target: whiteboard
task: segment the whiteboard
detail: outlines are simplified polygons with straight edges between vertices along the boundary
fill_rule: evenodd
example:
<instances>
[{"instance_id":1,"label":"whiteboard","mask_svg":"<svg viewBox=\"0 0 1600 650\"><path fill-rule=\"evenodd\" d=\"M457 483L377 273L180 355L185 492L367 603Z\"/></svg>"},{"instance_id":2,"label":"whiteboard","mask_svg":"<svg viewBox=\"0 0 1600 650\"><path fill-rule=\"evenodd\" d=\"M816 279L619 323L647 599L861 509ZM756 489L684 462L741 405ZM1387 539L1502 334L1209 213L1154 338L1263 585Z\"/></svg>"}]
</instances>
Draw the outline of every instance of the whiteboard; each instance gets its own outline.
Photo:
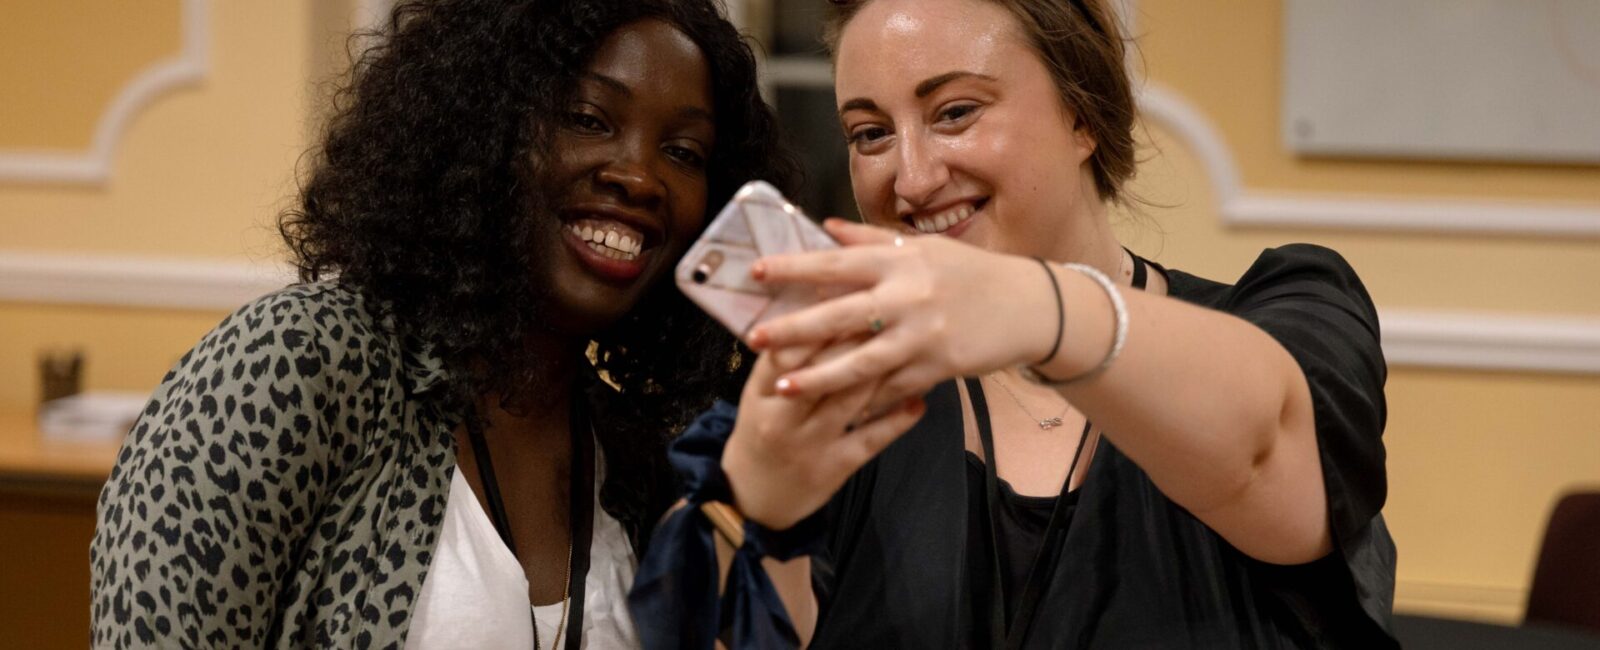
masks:
<instances>
[{"instance_id":1,"label":"whiteboard","mask_svg":"<svg viewBox=\"0 0 1600 650\"><path fill-rule=\"evenodd\" d=\"M1285 0L1284 82L1282 136L1289 149L1298 154L1530 162L1600 163L1600 0Z\"/></svg>"}]
</instances>

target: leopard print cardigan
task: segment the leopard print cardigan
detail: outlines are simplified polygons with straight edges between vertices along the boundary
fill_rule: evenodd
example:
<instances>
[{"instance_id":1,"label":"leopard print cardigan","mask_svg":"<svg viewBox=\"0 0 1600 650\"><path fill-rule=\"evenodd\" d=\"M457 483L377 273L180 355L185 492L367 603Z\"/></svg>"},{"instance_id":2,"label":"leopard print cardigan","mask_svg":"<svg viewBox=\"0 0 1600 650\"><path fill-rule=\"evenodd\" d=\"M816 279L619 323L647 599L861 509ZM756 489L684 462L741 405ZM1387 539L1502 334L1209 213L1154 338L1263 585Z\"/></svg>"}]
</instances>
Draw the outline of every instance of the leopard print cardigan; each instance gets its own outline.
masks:
<instances>
[{"instance_id":1,"label":"leopard print cardigan","mask_svg":"<svg viewBox=\"0 0 1600 650\"><path fill-rule=\"evenodd\" d=\"M91 547L92 639L96 647L260 648L265 647L400 648L439 533L455 460L452 431L460 417L433 406L430 391L442 392L443 367L437 358L381 326L359 295L328 282L292 286L244 306L206 335L166 376L125 441L98 503L98 523Z\"/></svg>"}]
</instances>

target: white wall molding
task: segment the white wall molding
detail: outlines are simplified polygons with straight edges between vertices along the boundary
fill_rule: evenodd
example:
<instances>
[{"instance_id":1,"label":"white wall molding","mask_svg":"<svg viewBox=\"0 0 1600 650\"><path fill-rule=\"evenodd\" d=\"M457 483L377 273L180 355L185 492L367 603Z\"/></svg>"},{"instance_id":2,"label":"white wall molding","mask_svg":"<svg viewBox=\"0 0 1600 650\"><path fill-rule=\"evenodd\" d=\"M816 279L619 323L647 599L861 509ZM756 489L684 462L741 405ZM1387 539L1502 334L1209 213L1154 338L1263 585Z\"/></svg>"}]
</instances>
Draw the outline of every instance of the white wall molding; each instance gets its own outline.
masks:
<instances>
[{"instance_id":1,"label":"white wall molding","mask_svg":"<svg viewBox=\"0 0 1600 650\"><path fill-rule=\"evenodd\" d=\"M199 83L209 71L210 33L208 0L183 0L181 11L182 49L175 57L160 61L136 75L114 98L97 123L89 149L81 152L0 150L0 181L30 183L102 185L109 180L117 146L125 130L139 112L167 92Z\"/></svg>"},{"instance_id":2,"label":"white wall molding","mask_svg":"<svg viewBox=\"0 0 1600 650\"><path fill-rule=\"evenodd\" d=\"M0 302L29 302L59 304L104 305L140 308L231 309L294 281L293 273L282 265L145 257L118 257L89 254L47 254L0 250ZM1444 312L1394 309L1381 311L1385 355L1392 366L1451 368L1477 370L1568 373L1600 375L1600 318L1558 317L1468 312Z\"/></svg>"},{"instance_id":3,"label":"white wall molding","mask_svg":"<svg viewBox=\"0 0 1600 650\"><path fill-rule=\"evenodd\" d=\"M43 254L0 250L0 302L23 302L113 306L141 308L218 309L231 310L255 298L280 288L293 281L293 274L284 267L219 261L105 256L93 254Z\"/></svg>"},{"instance_id":4,"label":"white wall molding","mask_svg":"<svg viewBox=\"0 0 1600 650\"><path fill-rule=\"evenodd\" d=\"M1492 199L1473 200L1456 197L1383 197L1287 192L1261 192L1244 187L1232 153L1219 131L1199 109L1175 91L1147 80L1138 96L1142 115L1171 131L1198 155L1216 194L1221 220L1230 225L1377 231L1403 231L1460 234L1507 234L1523 236L1600 238L1600 204Z\"/></svg>"},{"instance_id":5,"label":"white wall molding","mask_svg":"<svg viewBox=\"0 0 1600 650\"><path fill-rule=\"evenodd\" d=\"M1381 311L1380 318L1385 356L1391 366L1455 368L1482 370L1527 371L1600 375L1600 318L1536 316L1472 312L1445 312L1394 309Z\"/></svg>"}]
</instances>

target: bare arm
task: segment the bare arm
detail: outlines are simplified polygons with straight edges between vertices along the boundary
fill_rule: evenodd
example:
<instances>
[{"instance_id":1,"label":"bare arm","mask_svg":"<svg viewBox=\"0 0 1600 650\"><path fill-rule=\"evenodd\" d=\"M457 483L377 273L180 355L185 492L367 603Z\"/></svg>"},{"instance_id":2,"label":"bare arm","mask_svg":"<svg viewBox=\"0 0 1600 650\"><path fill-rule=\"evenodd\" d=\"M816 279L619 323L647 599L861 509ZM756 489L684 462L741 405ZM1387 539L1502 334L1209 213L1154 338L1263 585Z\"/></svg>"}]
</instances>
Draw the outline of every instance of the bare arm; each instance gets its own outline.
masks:
<instances>
[{"instance_id":1,"label":"bare arm","mask_svg":"<svg viewBox=\"0 0 1600 650\"><path fill-rule=\"evenodd\" d=\"M1102 427L1107 437L1145 471L1162 492L1248 555L1267 562L1289 564L1306 562L1327 554L1332 548L1309 389L1303 373L1289 353L1265 331L1235 316L1136 291L1124 291L1130 323L1125 349L1104 374L1061 388L1062 394ZM1078 333L1043 372L1051 377L1073 377L1093 369L1108 351L1113 333L1111 307L1100 287L1076 272L1062 272L1058 275L1070 306L1067 327Z\"/></svg>"},{"instance_id":2,"label":"bare arm","mask_svg":"<svg viewBox=\"0 0 1600 650\"><path fill-rule=\"evenodd\" d=\"M1307 375L1283 345L1254 322L1173 299L1125 290L1130 325L1126 347L1107 373L1061 389L1069 401L1100 425L1167 495L1245 553L1269 563L1299 563L1318 558L1331 550L1329 513ZM894 232L859 226L830 223L830 232L849 245L843 249L763 260L756 268L768 281L855 285L862 290L767 324L752 335L755 344L777 349L849 334L874 318L886 319L889 328L846 355L786 374L786 395L827 392L883 374L879 401L919 393L939 381L1037 362L1046 356L1054 338L1057 303L1042 269L1034 260L992 253L942 238L918 238L893 247ZM1051 377L1073 377L1096 366L1107 353L1114 329L1111 304L1098 284L1077 272L1056 268L1068 333L1056 358L1043 371ZM1374 340L1329 342L1331 346L1377 350Z\"/></svg>"}]
</instances>

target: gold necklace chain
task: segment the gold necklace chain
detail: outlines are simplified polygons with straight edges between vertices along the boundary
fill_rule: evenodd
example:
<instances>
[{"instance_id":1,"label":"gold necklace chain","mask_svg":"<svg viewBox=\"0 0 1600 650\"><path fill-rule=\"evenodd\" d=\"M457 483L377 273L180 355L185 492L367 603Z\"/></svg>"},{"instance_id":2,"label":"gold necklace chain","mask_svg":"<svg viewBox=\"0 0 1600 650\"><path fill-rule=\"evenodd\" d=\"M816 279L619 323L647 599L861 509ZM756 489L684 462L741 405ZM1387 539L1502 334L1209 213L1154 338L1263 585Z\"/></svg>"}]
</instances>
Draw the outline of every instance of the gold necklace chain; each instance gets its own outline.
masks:
<instances>
[{"instance_id":1,"label":"gold necklace chain","mask_svg":"<svg viewBox=\"0 0 1600 650\"><path fill-rule=\"evenodd\" d=\"M573 543L569 535L568 555L563 585L562 609L556 632L552 641L552 648L558 647L563 633L568 614L568 607L570 600L570 583L573 553ZM537 623L535 623L534 638L536 650L544 650L538 634Z\"/></svg>"},{"instance_id":2,"label":"gold necklace chain","mask_svg":"<svg viewBox=\"0 0 1600 650\"><path fill-rule=\"evenodd\" d=\"M1034 420L1042 430L1048 430L1063 425L1063 419L1065 415L1071 408L1070 404L1065 405L1059 414L1050 418L1039 418L1029 410L1015 392L1001 380L998 372L988 376L1001 387L1024 413L1028 418Z\"/></svg>"},{"instance_id":3,"label":"gold necklace chain","mask_svg":"<svg viewBox=\"0 0 1600 650\"><path fill-rule=\"evenodd\" d=\"M568 555L565 574L563 582L564 585L561 614L557 629L552 642L552 648L558 647L567 621L570 598L570 583L573 553L573 541L569 534L569 542ZM535 630L536 650L542 650L542 644L540 644Z\"/></svg>"}]
</instances>

